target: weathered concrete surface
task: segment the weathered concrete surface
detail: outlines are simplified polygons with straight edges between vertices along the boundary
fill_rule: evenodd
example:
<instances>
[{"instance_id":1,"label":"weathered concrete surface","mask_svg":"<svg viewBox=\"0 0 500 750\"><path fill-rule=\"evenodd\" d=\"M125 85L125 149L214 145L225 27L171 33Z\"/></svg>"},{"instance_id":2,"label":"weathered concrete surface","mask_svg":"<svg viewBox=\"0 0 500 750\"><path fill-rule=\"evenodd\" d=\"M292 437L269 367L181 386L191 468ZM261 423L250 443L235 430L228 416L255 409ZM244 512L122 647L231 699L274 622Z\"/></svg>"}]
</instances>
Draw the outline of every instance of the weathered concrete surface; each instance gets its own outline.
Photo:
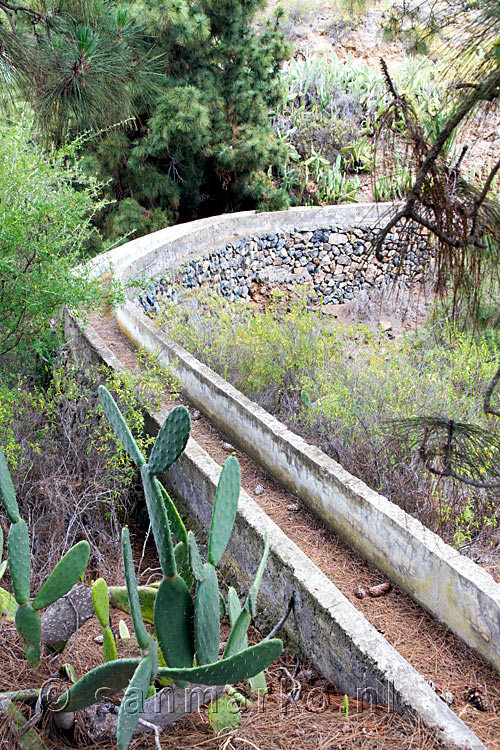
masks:
<instances>
[{"instance_id":1,"label":"weathered concrete surface","mask_svg":"<svg viewBox=\"0 0 500 750\"><path fill-rule=\"evenodd\" d=\"M335 683L341 691L369 702L385 705L398 711L408 710L419 716L428 727L432 728L446 746L474 750L484 750L484 745L435 693L427 683L349 602L334 585L243 490L241 491L234 531L223 563L229 575L236 577L242 591L248 590L262 553L265 533L270 535L270 554L259 597L260 622L265 625L278 620L285 610L292 592L296 601L293 613L285 625L285 631L292 645L328 679ZM190 438L185 452L165 477L166 484L175 496L180 508L197 526L200 539L206 539L220 468L194 440ZM83 333L68 313L66 319L66 337L77 359L115 367L118 361L96 332L88 326ZM155 434L167 413L149 413L149 430Z\"/></svg>"},{"instance_id":2,"label":"weathered concrete surface","mask_svg":"<svg viewBox=\"0 0 500 750\"><path fill-rule=\"evenodd\" d=\"M150 350L159 351L161 359L174 365L185 388L185 396L282 484L300 497L312 511L437 618L451 629L486 660L500 670L500 586L480 567L454 550L413 518L350 474L319 450L309 445L178 346L161 338L148 319L131 301L118 309L117 320L127 335ZM168 228L126 244L94 260L94 273L104 273L108 268L124 283L139 273L154 276L235 237L252 233L294 228L306 229L329 224L378 224L386 219L391 208L387 203L318 208L301 208L267 214L250 212L221 216Z\"/></svg>"}]
</instances>

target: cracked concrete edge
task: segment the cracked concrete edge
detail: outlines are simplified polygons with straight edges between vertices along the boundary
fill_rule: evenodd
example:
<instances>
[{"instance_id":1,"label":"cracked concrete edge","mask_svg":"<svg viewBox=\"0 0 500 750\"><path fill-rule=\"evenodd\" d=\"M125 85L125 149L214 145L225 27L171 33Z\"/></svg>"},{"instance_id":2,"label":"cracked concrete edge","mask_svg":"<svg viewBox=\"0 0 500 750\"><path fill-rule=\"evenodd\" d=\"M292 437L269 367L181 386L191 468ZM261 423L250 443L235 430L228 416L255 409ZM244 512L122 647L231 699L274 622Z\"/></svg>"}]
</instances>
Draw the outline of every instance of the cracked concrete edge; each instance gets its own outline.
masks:
<instances>
[{"instance_id":1,"label":"cracked concrete edge","mask_svg":"<svg viewBox=\"0 0 500 750\"><path fill-rule=\"evenodd\" d=\"M335 683L340 690L361 700L402 712L410 711L432 730L445 746L467 750L485 750L484 745L438 696L420 674L397 652L305 554L267 515L247 493L242 490L233 534L223 560L223 566L229 577L235 578L243 589L248 589L261 556L266 532L270 535L270 555L259 596L259 617L261 626L278 620L286 608L291 594L295 595L294 612L285 625L285 631L292 645L329 680ZM180 508L195 525L202 539L207 537L216 487L221 468L191 437L185 452L165 476L165 483L175 496ZM82 330L74 318L66 312L65 323L66 338L76 360L115 367L121 364L90 325ZM155 434L167 413L166 409L159 413L147 412L148 430Z\"/></svg>"}]
</instances>

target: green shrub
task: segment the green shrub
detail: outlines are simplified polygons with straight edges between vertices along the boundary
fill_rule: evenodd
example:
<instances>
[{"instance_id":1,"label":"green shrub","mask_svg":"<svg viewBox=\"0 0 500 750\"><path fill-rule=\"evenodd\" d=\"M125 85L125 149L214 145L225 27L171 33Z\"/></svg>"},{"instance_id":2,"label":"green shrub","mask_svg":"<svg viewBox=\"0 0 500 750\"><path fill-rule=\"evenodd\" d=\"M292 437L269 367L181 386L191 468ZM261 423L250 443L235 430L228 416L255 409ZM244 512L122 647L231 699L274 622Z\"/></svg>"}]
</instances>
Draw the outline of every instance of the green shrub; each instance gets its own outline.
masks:
<instances>
[{"instance_id":1,"label":"green shrub","mask_svg":"<svg viewBox=\"0 0 500 750\"><path fill-rule=\"evenodd\" d=\"M75 271L75 266L83 261L82 248L93 232L90 221L93 215L104 205L98 198L100 187L96 182L83 177L75 160L75 148L66 148L47 154L22 128L2 126L0 132L0 275L2 282L0 289L0 356L24 346L32 347L56 328L62 307L67 305L75 309L96 305L100 298L99 285L90 278L84 268Z\"/></svg>"},{"instance_id":2,"label":"green shrub","mask_svg":"<svg viewBox=\"0 0 500 750\"><path fill-rule=\"evenodd\" d=\"M491 351L491 337L462 331L446 322L390 340L381 332L373 333L365 325L344 326L317 311L309 311L303 303L291 302L278 292L268 308L260 312L252 303L229 303L219 297L197 292L178 308L171 306L165 308L162 321L169 333L192 352L249 396L290 424L293 429L311 438L349 470L451 541L460 544L486 528L495 526L495 492L471 488L430 475L405 441L391 431L389 420L426 414L433 414L494 428L482 412L482 401L485 388L496 367Z\"/></svg>"}]
</instances>

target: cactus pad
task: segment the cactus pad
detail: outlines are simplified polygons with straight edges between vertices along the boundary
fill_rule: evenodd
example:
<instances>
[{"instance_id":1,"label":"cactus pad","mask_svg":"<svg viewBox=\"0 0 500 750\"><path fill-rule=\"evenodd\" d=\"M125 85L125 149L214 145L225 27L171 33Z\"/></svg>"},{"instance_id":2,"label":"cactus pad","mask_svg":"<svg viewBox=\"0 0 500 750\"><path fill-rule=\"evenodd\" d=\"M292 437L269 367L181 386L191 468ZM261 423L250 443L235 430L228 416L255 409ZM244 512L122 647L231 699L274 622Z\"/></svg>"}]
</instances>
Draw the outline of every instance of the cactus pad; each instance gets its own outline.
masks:
<instances>
[{"instance_id":1,"label":"cactus pad","mask_svg":"<svg viewBox=\"0 0 500 750\"><path fill-rule=\"evenodd\" d=\"M220 638L220 614L219 591L216 569L207 562L204 566L204 579L197 584L194 608L194 635L196 658L198 665L214 663L218 658Z\"/></svg>"},{"instance_id":2,"label":"cactus pad","mask_svg":"<svg viewBox=\"0 0 500 750\"><path fill-rule=\"evenodd\" d=\"M232 627L231 631L224 654L225 658L241 651L246 648L247 642L247 632L252 617L255 613L255 609L256 601L260 584L267 560L269 549L269 536L266 531L263 554L254 581L251 587L244 606L239 613ZM235 598L235 594L229 593L230 606L233 610L233 618L237 611L237 607Z\"/></svg>"},{"instance_id":3,"label":"cactus pad","mask_svg":"<svg viewBox=\"0 0 500 750\"><path fill-rule=\"evenodd\" d=\"M157 475L169 468L183 451L189 438L191 423L188 410L183 406L177 406L170 413L164 422L158 433L150 455L148 465L152 474Z\"/></svg>"},{"instance_id":4,"label":"cactus pad","mask_svg":"<svg viewBox=\"0 0 500 750\"><path fill-rule=\"evenodd\" d=\"M231 628L235 625L237 619L240 614L242 609L240 601L238 595L236 591L233 587L229 587L228 592L227 603L228 607L229 617Z\"/></svg>"},{"instance_id":5,"label":"cactus pad","mask_svg":"<svg viewBox=\"0 0 500 750\"><path fill-rule=\"evenodd\" d=\"M118 657L117 649L115 639L112 631L109 625L104 626L102 631L103 641L103 655L105 663L113 661L117 659Z\"/></svg>"},{"instance_id":6,"label":"cactus pad","mask_svg":"<svg viewBox=\"0 0 500 750\"><path fill-rule=\"evenodd\" d=\"M28 604L24 604L16 609L15 620L16 628L22 640L28 661L32 666L38 666L40 658L40 649L41 623L39 614Z\"/></svg>"},{"instance_id":7,"label":"cactus pad","mask_svg":"<svg viewBox=\"0 0 500 750\"><path fill-rule=\"evenodd\" d=\"M16 523L20 520L20 516L15 491L5 457L5 455L0 447L0 495L6 512L12 524Z\"/></svg>"},{"instance_id":8,"label":"cactus pad","mask_svg":"<svg viewBox=\"0 0 500 750\"><path fill-rule=\"evenodd\" d=\"M172 578L165 578L160 584L156 598L154 610L154 620L155 630L159 645L167 665L173 667L191 667L193 662L192 633L192 621L193 607L190 593L180 575Z\"/></svg>"},{"instance_id":9,"label":"cactus pad","mask_svg":"<svg viewBox=\"0 0 500 750\"><path fill-rule=\"evenodd\" d=\"M180 542L187 543L187 533L186 528L175 505L165 489L159 480L156 480L160 490L165 506L170 527L173 534L177 537Z\"/></svg>"},{"instance_id":10,"label":"cactus pad","mask_svg":"<svg viewBox=\"0 0 500 750\"><path fill-rule=\"evenodd\" d=\"M188 531L188 549L189 563L192 574L197 581L201 581L204 579L205 571L204 566L193 531Z\"/></svg>"},{"instance_id":11,"label":"cactus pad","mask_svg":"<svg viewBox=\"0 0 500 750\"><path fill-rule=\"evenodd\" d=\"M220 474L215 497L211 522L208 549L208 561L215 566L219 563L225 550L230 537L236 515L241 485L241 474L238 461L234 456L230 456L225 463Z\"/></svg>"},{"instance_id":12,"label":"cactus pad","mask_svg":"<svg viewBox=\"0 0 500 750\"><path fill-rule=\"evenodd\" d=\"M183 669L167 668L159 668L158 673L159 677L169 677L178 683L178 680L207 685L232 684L253 677L271 664L281 654L283 646L280 639L272 639L262 642L230 657L221 660L213 664Z\"/></svg>"},{"instance_id":13,"label":"cactus pad","mask_svg":"<svg viewBox=\"0 0 500 750\"><path fill-rule=\"evenodd\" d=\"M11 525L8 537L8 557L9 567L14 595L16 600L19 605L23 605L29 601L30 595L31 557L28 527L23 519Z\"/></svg>"},{"instance_id":14,"label":"cactus pad","mask_svg":"<svg viewBox=\"0 0 500 750\"><path fill-rule=\"evenodd\" d=\"M127 453L134 463L139 467L145 465L145 458L139 448L114 399L105 386L100 385L98 390L100 402L104 412L112 427Z\"/></svg>"},{"instance_id":15,"label":"cactus pad","mask_svg":"<svg viewBox=\"0 0 500 750\"><path fill-rule=\"evenodd\" d=\"M81 577L87 565L90 553L90 547L88 541L82 540L75 545L62 557L37 594L33 602L34 609L40 609L48 606L66 594L78 581Z\"/></svg>"},{"instance_id":16,"label":"cactus pad","mask_svg":"<svg viewBox=\"0 0 500 750\"><path fill-rule=\"evenodd\" d=\"M106 582L103 578L99 578L94 583L92 587L92 599L94 608L100 624L103 628L109 625L109 601L108 590Z\"/></svg>"},{"instance_id":17,"label":"cactus pad","mask_svg":"<svg viewBox=\"0 0 500 750\"><path fill-rule=\"evenodd\" d=\"M147 466L142 466L141 471L141 476L145 493L146 502L155 541L162 570L166 577L171 577L175 575L177 570L171 534L166 511L160 489L155 477L151 475Z\"/></svg>"},{"instance_id":18,"label":"cactus pad","mask_svg":"<svg viewBox=\"0 0 500 750\"><path fill-rule=\"evenodd\" d=\"M129 531L126 526L122 531L122 551L123 561L128 597L135 634L139 645L142 650L146 650L149 646L150 638L143 621L136 580L134 565L131 548Z\"/></svg>"},{"instance_id":19,"label":"cactus pad","mask_svg":"<svg viewBox=\"0 0 500 750\"><path fill-rule=\"evenodd\" d=\"M269 553L270 541L268 532L266 530L264 541L264 548L262 557L253 583L250 589L247 600L252 615L255 615L256 602L260 585L267 561L268 555Z\"/></svg>"},{"instance_id":20,"label":"cactus pad","mask_svg":"<svg viewBox=\"0 0 500 750\"><path fill-rule=\"evenodd\" d=\"M119 712L117 726L117 744L118 750L127 750L140 716L143 710L143 704L146 699L153 669L152 661L150 656L145 656L139 663L129 684L122 700Z\"/></svg>"},{"instance_id":21,"label":"cactus pad","mask_svg":"<svg viewBox=\"0 0 500 750\"><path fill-rule=\"evenodd\" d=\"M84 675L73 685L61 695L53 707L53 711L75 711L80 710L111 696L125 688L129 683L139 663L139 659L131 658L117 660L98 666Z\"/></svg>"}]
</instances>

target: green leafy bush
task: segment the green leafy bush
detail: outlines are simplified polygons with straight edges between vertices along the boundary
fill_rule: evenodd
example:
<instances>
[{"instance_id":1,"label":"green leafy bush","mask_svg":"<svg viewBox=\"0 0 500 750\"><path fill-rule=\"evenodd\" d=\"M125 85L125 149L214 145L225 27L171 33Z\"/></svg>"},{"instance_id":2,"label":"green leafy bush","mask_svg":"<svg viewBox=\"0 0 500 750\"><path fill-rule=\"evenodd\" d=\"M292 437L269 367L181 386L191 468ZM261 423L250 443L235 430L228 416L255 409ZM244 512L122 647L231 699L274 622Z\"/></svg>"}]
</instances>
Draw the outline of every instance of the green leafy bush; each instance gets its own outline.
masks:
<instances>
[{"instance_id":1,"label":"green leafy bush","mask_svg":"<svg viewBox=\"0 0 500 750\"><path fill-rule=\"evenodd\" d=\"M165 307L163 321L169 333L193 353L265 408L289 422L293 429L313 439L349 470L451 541L458 544L487 528L495 526L495 492L466 487L450 480L439 479L427 472L405 440L391 432L389 420L423 414L434 414L494 428L482 412L484 390L496 367L491 351L492 336L461 331L446 322L390 340L381 332L374 333L363 325L347 327L278 293L269 307L262 311L245 302L229 303L219 297L189 293L190 304Z\"/></svg>"},{"instance_id":2,"label":"green leafy bush","mask_svg":"<svg viewBox=\"0 0 500 750\"><path fill-rule=\"evenodd\" d=\"M96 305L100 298L100 289L81 266L77 272L74 267L83 260L82 248L93 232L91 218L104 204L99 199L100 186L93 180L83 177L76 161L74 148L66 148L47 154L21 127L11 128L3 126L0 130L0 276L0 356L10 352L23 345L32 347L52 329L56 329L62 306L67 305L75 309Z\"/></svg>"}]
</instances>

